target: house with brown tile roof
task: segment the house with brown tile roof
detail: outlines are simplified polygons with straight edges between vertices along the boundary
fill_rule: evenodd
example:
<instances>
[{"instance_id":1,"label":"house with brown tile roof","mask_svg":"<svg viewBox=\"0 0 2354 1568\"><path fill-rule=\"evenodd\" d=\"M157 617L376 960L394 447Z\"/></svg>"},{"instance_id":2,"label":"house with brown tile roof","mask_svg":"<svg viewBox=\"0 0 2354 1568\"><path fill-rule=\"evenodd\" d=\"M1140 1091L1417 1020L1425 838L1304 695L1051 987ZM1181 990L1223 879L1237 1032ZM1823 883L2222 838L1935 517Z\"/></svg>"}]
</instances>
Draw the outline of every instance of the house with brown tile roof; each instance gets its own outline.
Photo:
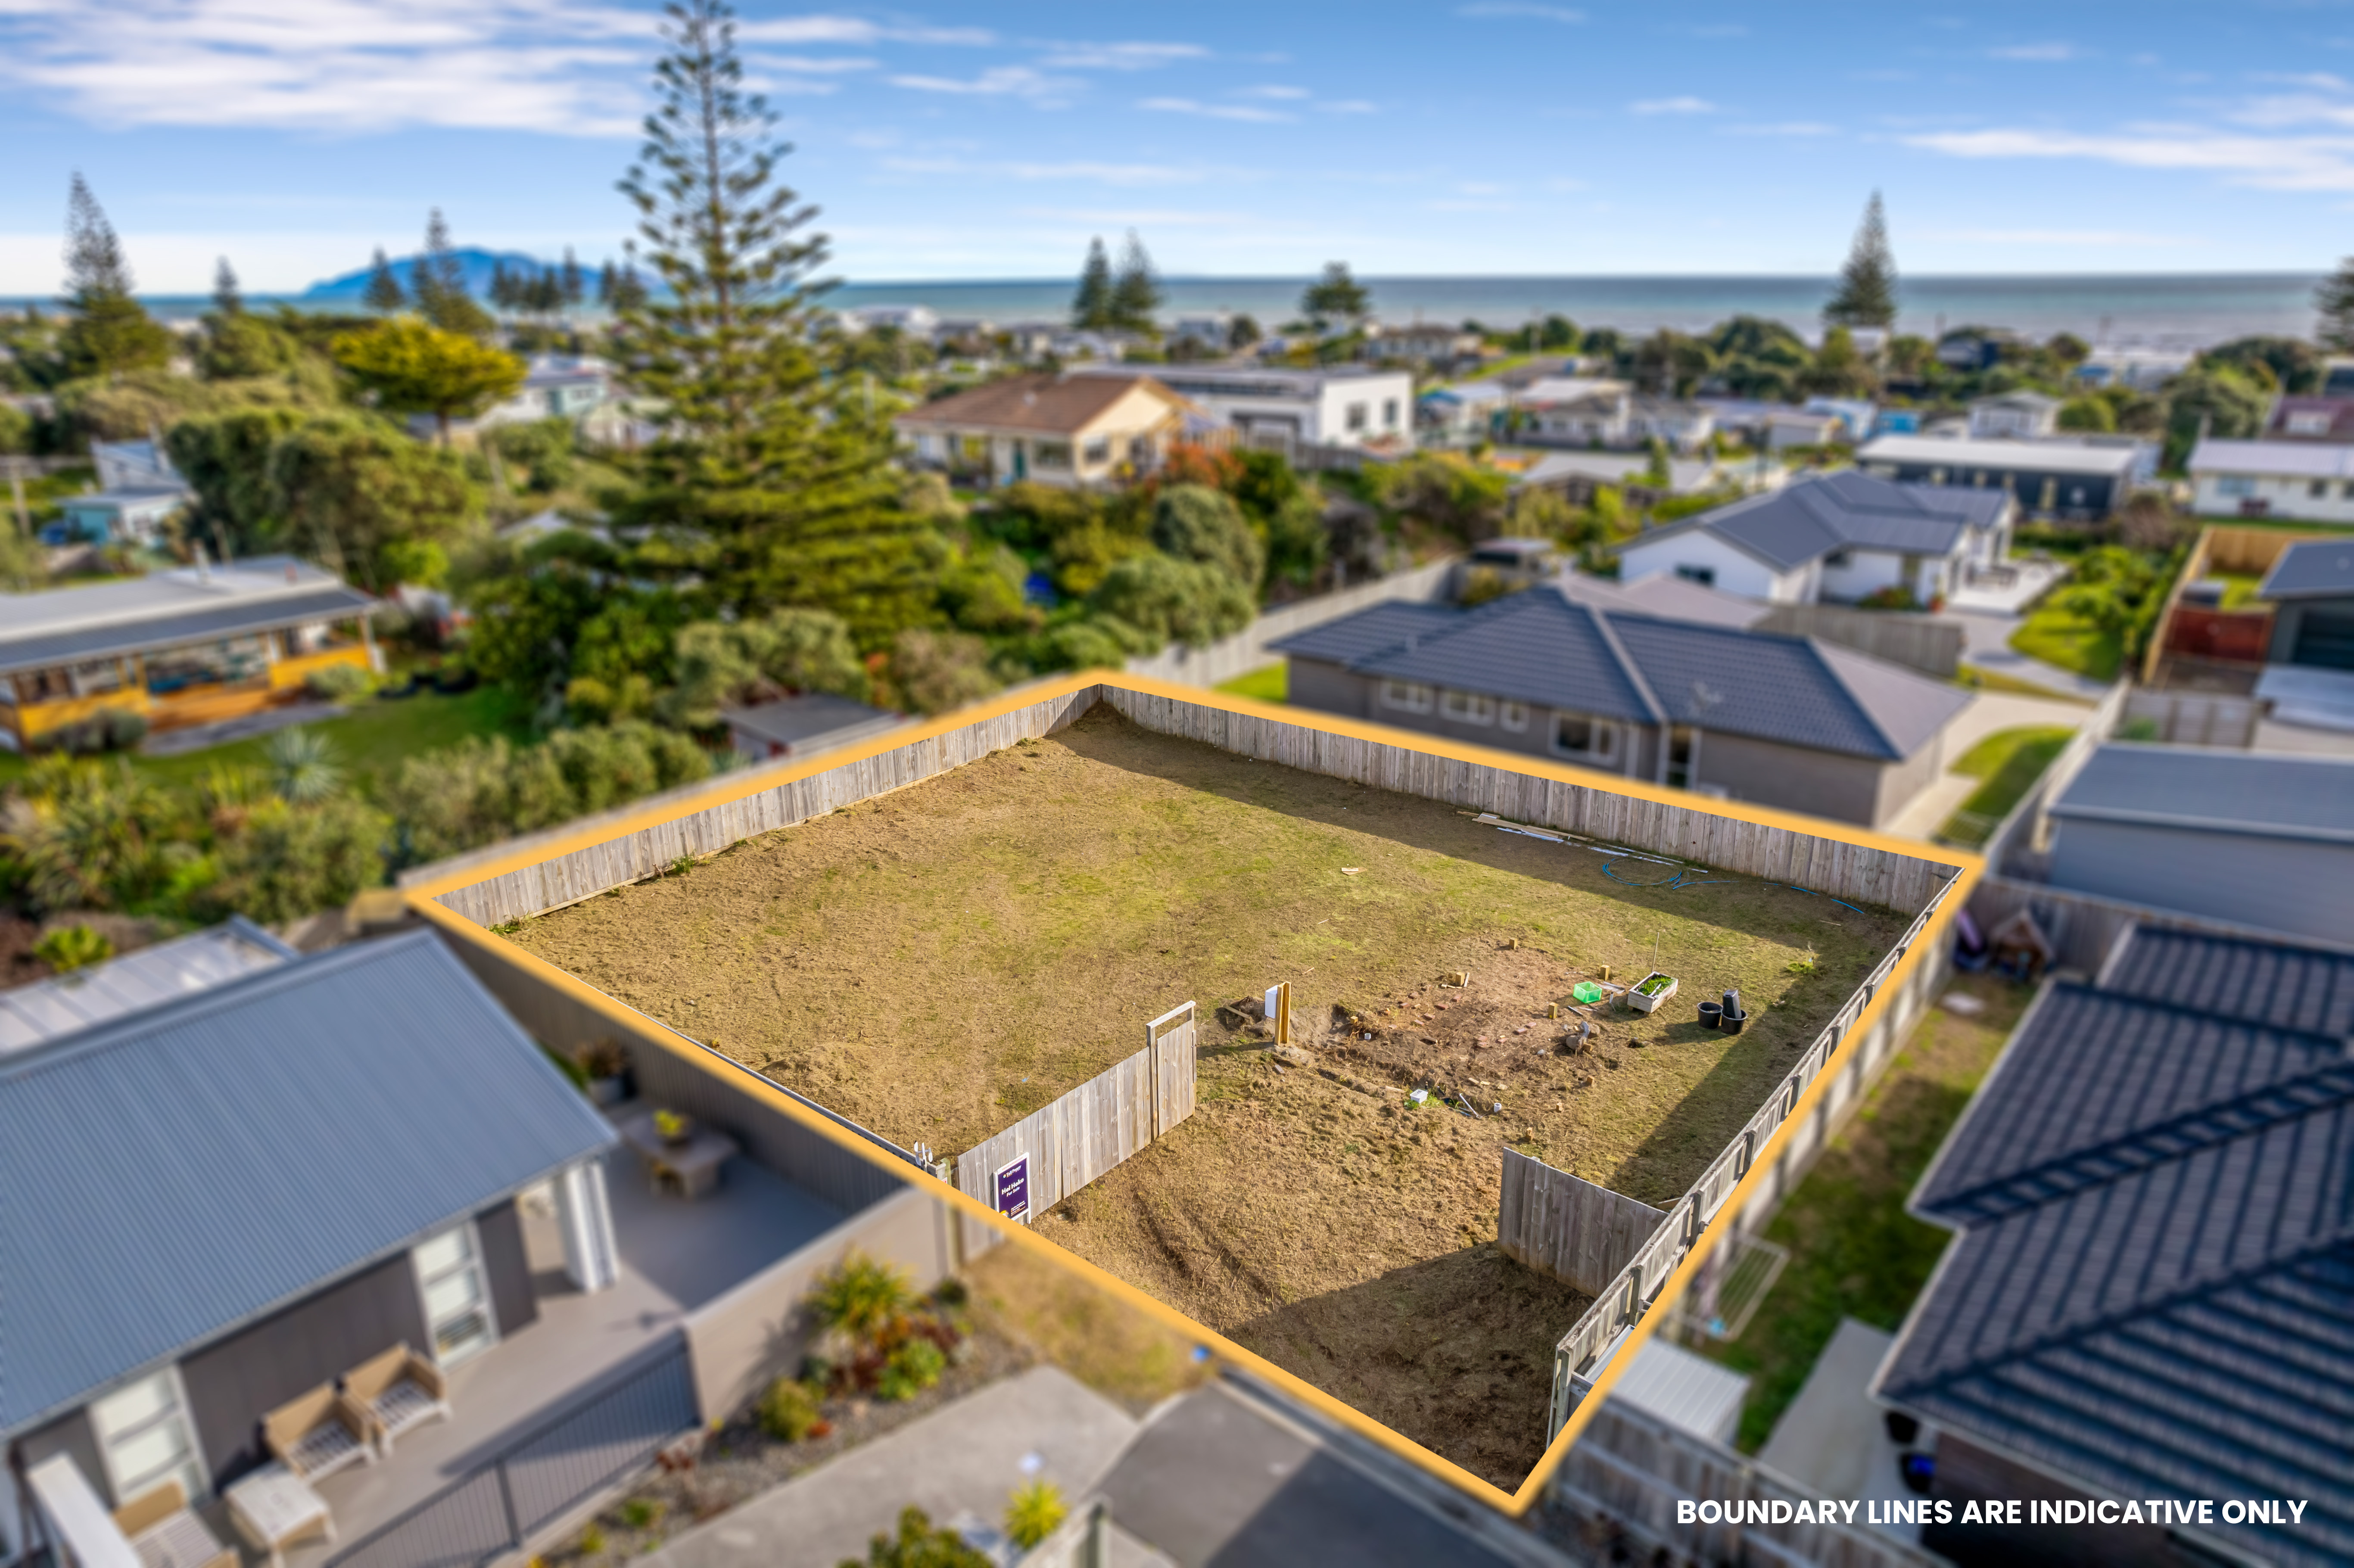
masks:
<instances>
[{"instance_id":1,"label":"house with brown tile roof","mask_svg":"<svg viewBox=\"0 0 2354 1568\"><path fill-rule=\"evenodd\" d=\"M1069 376L1039 373L996 381L938 399L899 417L894 426L912 443L917 461L993 483L1027 480L1061 486L1103 483L1154 470L1192 422L1205 428L1212 420L1148 375Z\"/></svg>"}]
</instances>

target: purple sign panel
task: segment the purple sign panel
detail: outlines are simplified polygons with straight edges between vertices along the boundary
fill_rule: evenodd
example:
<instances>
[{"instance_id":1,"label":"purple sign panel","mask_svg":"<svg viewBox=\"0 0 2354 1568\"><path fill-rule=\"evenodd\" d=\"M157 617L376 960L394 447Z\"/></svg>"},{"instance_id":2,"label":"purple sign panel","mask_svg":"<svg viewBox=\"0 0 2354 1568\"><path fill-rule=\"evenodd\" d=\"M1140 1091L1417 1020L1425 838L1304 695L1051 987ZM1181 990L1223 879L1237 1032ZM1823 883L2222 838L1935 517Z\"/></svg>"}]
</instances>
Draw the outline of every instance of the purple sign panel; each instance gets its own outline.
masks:
<instances>
[{"instance_id":1,"label":"purple sign panel","mask_svg":"<svg viewBox=\"0 0 2354 1568\"><path fill-rule=\"evenodd\" d=\"M995 1205L998 1212L1009 1217L1026 1222L1030 1205L1028 1187L1029 1174L1029 1157L1024 1153L998 1170L994 1177Z\"/></svg>"}]
</instances>

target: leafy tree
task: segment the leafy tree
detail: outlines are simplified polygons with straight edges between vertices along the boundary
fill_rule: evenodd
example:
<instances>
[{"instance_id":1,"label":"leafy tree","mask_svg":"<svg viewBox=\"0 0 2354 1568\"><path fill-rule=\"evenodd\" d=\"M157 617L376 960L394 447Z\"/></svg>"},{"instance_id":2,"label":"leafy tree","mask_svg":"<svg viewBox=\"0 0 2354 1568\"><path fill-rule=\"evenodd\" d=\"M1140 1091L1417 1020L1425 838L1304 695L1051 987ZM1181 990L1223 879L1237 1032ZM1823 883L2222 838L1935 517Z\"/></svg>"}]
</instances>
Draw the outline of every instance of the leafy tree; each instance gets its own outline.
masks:
<instances>
[{"instance_id":1,"label":"leafy tree","mask_svg":"<svg viewBox=\"0 0 2354 1568\"><path fill-rule=\"evenodd\" d=\"M941 604L957 625L968 630L987 633L1006 633L1035 630L1042 620L1041 611L1024 598L1029 566L1003 544L986 548L978 542L972 549L957 555L943 576L940 586Z\"/></svg>"},{"instance_id":2,"label":"leafy tree","mask_svg":"<svg viewBox=\"0 0 2354 1568\"><path fill-rule=\"evenodd\" d=\"M2317 288L2315 301L2319 318L2316 335L2324 347L2341 353L2354 352L2354 256L2342 260L2338 269Z\"/></svg>"},{"instance_id":3,"label":"leafy tree","mask_svg":"<svg viewBox=\"0 0 2354 1568\"><path fill-rule=\"evenodd\" d=\"M1811 365L1799 378L1799 387L1805 391L1831 397L1861 397L1871 394L1878 382L1867 359L1857 350L1850 329L1834 325L1826 332L1825 338Z\"/></svg>"},{"instance_id":4,"label":"leafy tree","mask_svg":"<svg viewBox=\"0 0 2354 1568\"><path fill-rule=\"evenodd\" d=\"M995 692L1001 684L989 672L986 645L977 636L911 627L899 632L894 641L889 662L890 674L902 705L921 715L935 715L976 703Z\"/></svg>"},{"instance_id":5,"label":"leafy tree","mask_svg":"<svg viewBox=\"0 0 2354 1568\"><path fill-rule=\"evenodd\" d=\"M73 175L69 190L66 254L68 265L68 304L73 315L59 338L58 350L66 373L71 376L111 376L168 363L175 343L169 331L152 320L133 296L134 282L116 234L80 173Z\"/></svg>"},{"instance_id":6,"label":"leafy tree","mask_svg":"<svg viewBox=\"0 0 2354 1568\"><path fill-rule=\"evenodd\" d=\"M1546 315L1539 330L1537 346L1542 349L1555 351L1575 351L1578 345L1579 336L1575 324L1564 316L1556 313Z\"/></svg>"},{"instance_id":7,"label":"leafy tree","mask_svg":"<svg viewBox=\"0 0 2354 1568\"><path fill-rule=\"evenodd\" d=\"M2240 338L2204 351L2200 357L2206 364L2230 366L2246 372L2260 365L2278 390L2290 395L2310 395L2318 392L2323 383L2322 357L2313 345L2296 338L2258 335Z\"/></svg>"},{"instance_id":8,"label":"leafy tree","mask_svg":"<svg viewBox=\"0 0 2354 1568\"><path fill-rule=\"evenodd\" d=\"M1252 531L1233 498L1218 491L1195 484L1178 484L1161 491L1153 504L1150 535L1154 546L1173 558L1211 566L1255 594L1264 567L1264 544Z\"/></svg>"},{"instance_id":9,"label":"leafy tree","mask_svg":"<svg viewBox=\"0 0 2354 1568\"><path fill-rule=\"evenodd\" d=\"M2117 416L2115 407L2109 399L2097 397L2078 397L2068 400L2058 412L2056 422L2058 428L2064 430L2110 434L2117 429Z\"/></svg>"},{"instance_id":10,"label":"leafy tree","mask_svg":"<svg viewBox=\"0 0 2354 1568\"><path fill-rule=\"evenodd\" d=\"M1638 384L1648 390L1664 396L1688 397L1715 366L1715 357L1705 342L1671 329L1661 329L1638 344L1634 352L1632 367Z\"/></svg>"},{"instance_id":11,"label":"leafy tree","mask_svg":"<svg viewBox=\"0 0 2354 1568\"><path fill-rule=\"evenodd\" d=\"M1228 348L1237 352L1246 349L1261 341L1264 334L1257 320L1248 313L1237 313L1230 320L1227 335Z\"/></svg>"},{"instance_id":12,"label":"leafy tree","mask_svg":"<svg viewBox=\"0 0 2354 1568\"><path fill-rule=\"evenodd\" d=\"M1113 307L1114 284L1110 263L1100 237L1091 239L1072 305L1071 319L1074 328L1093 331L1107 330L1114 324Z\"/></svg>"},{"instance_id":13,"label":"leafy tree","mask_svg":"<svg viewBox=\"0 0 2354 1568\"><path fill-rule=\"evenodd\" d=\"M275 800L253 811L239 832L225 840L215 852L220 877L206 890L199 904L212 913L239 913L265 924L280 925L319 910L346 905L361 890L383 882L394 822L385 812L361 800L343 796L309 807Z\"/></svg>"},{"instance_id":14,"label":"leafy tree","mask_svg":"<svg viewBox=\"0 0 2354 1568\"><path fill-rule=\"evenodd\" d=\"M447 447L451 418L473 415L510 396L523 384L526 368L516 357L462 334L407 315L334 340L334 359L376 396L379 407L395 412L430 413L435 418L442 444Z\"/></svg>"},{"instance_id":15,"label":"leafy tree","mask_svg":"<svg viewBox=\"0 0 2354 1568\"><path fill-rule=\"evenodd\" d=\"M1887 329L1896 318L1895 265L1888 239L1883 203L1880 193L1874 190L1869 201L1834 295L1824 310L1824 321L1830 325Z\"/></svg>"},{"instance_id":16,"label":"leafy tree","mask_svg":"<svg viewBox=\"0 0 2354 1568\"><path fill-rule=\"evenodd\" d=\"M2248 375L2230 367L2200 365L2174 379L2166 389L2168 412L2163 461L2168 470L2179 470L2202 435L2221 439L2245 439L2258 434L2269 414L2271 400L2267 388Z\"/></svg>"},{"instance_id":17,"label":"leafy tree","mask_svg":"<svg viewBox=\"0 0 2354 1568\"><path fill-rule=\"evenodd\" d=\"M1141 652L1178 641L1198 648L1246 627L1257 613L1256 597L1251 588L1220 567L1150 550L1119 558L1105 575L1089 602L1099 614L1117 620L1141 638Z\"/></svg>"},{"instance_id":18,"label":"leafy tree","mask_svg":"<svg viewBox=\"0 0 2354 1568\"><path fill-rule=\"evenodd\" d=\"M723 0L672 0L663 30L670 49L655 69L657 108L646 122L642 158L623 181L667 294L621 312L611 339L636 390L667 406L663 432L641 459L642 489L617 511L620 525L648 529L660 542L637 556L640 570L698 577L703 596L744 613L790 603L824 608L843 618L864 647L880 647L896 629L928 620L944 545L926 520L904 510L893 462L892 405L862 378L831 376L815 329L811 275L826 256L824 238L806 231L815 213L775 176L787 147L771 140L774 117L762 98L744 91L731 11Z\"/></svg>"},{"instance_id":19,"label":"leafy tree","mask_svg":"<svg viewBox=\"0 0 2354 1568\"><path fill-rule=\"evenodd\" d=\"M363 301L367 308L380 315L392 315L406 308L409 302L382 248L378 247L375 252L369 279L363 294Z\"/></svg>"},{"instance_id":20,"label":"leafy tree","mask_svg":"<svg viewBox=\"0 0 2354 1568\"><path fill-rule=\"evenodd\" d=\"M1163 299L1150 257L1135 230L1129 230L1119 270L1112 285L1109 313L1113 326L1136 333L1152 333L1156 328L1155 315Z\"/></svg>"},{"instance_id":21,"label":"leafy tree","mask_svg":"<svg viewBox=\"0 0 2354 1568\"><path fill-rule=\"evenodd\" d=\"M1321 277L1302 292L1300 310L1320 333L1335 323L1352 325L1371 313L1370 292L1354 280L1345 261L1329 261Z\"/></svg>"},{"instance_id":22,"label":"leafy tree","mask_svg":"<svg viewBox=\"0 0 2354 1568\"><path fill-rule=\"evenodd\" d=\"M386 803L399 822L398 859L407 863L433 860L708 776L712 761L689 737L630 720L606 726L558 731L542 747L516 747L504 737L473 737L423 757L408 758L382 789Z\"/></svg>"},{"instance_id":23,"label":"leafy tree","mask_svg":"<svg viewBox=\"0 0 2354 1568\"><path fill-rule=\"evenodd\" d=\"M790 608L753 620L701 620L680 629L674 644L678 687L664 699L664 713L675 722L701 729L719 723L720 709L795 692L825 692L863 701L871 698L871 682L843 620L823 611Z\"/></svg>"},{"instance_id":24,"label":"leafy tree","mask_svg":"<svg viewBox=\"0 0 2354 1568\"><path fill-rule=\"evenodd\" d=\"M280 375L301 367L306 355L298 342L271 323L240 309L233 313L216 311L206 317L206 334L196 355L198 369L207 380L245 380Z\"/></svg>"},{"instance_id":25,"label":"leafy tree","mask_svg":"<svg viewBox=\"0 0 2354 1568\"><path fill-rule=\"evenodd\" d=\"M1419 454L1386 466L1379 482L1379 500L1385 508L1465 545L1497 536L1511 488L1509 474L1473 464L1456 454Z\"/></svg>"},{"instance_id":26,"label":"leafy tree","mask_svg":"<svg viewBox=\"0 0 2354 1568\"><path fill-rule=\"evenodd\" d=\"M582 302L584 296L584 281L582 270L577 260L572 247L567 245L557 279L562 302L567 309L576 308Z\"/></svg>"},{"instance_id":27,"label":"leafy tree","mask_svg":"<svg viewBox=\"0 0 2354 1568\"><path fill-rule=\"evenodd\" d=\"M226 318L243 314L244 304L238 276L228 259L224 256L217 259L213 296L214 309Z\"/></svg>"},{"instance_id":28,"label":"leafy tree","mask_svg":"<svg viewBox=\"0 0 2354 1568\"><path fill-rule=\"evenodd\" d=\"M285 546L284 530L270 473L270 455L280 439L304 422L304 416L291 408L265 408L182 420L166 431L165 447L175 465L196 493L196 525L211 534L224 556L253 554Z\"/></svg>"},{"instance_id":29,"label":"leafy tree","mask_svg":"<svg viewBox=\"0 0 2354 1568\"><path fill-rule=\"evenodd\" d=\"M447 568L446 546L464 532L477 514L478 498L454 454L419 445L381 420L349 414L313 418L282 435L271 447L268 470L274 514L285 519L292 541L312 546L330 567L371 593L383 593L404 582L429 584L439 581Z\"/></svg>"}]
</instances>

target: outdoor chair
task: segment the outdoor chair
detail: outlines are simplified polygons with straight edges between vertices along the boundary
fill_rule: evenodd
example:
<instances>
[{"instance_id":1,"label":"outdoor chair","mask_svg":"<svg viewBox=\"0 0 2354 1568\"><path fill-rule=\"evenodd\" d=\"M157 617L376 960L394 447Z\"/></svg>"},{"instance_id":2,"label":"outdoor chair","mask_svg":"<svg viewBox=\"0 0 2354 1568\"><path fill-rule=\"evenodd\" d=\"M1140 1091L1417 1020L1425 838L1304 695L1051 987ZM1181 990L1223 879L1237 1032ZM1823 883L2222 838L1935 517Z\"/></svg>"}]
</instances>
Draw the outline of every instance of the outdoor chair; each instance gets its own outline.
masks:
<instances>
[{"instance_id":1,"label":"outdoor chair","mask_svg":"<svg viewBox=\"0 0 2354 1568\"><path fill-rule=\"evenodd\" d=\"M182 1483L173 1478L149 1489L113 1512L113 1521L131 1544L143 1568L239 1568L236 1550L224 1545L189 1507Z\"/></svg>"},{"instance_id":2,"label":"outdoor chair","mask_svg":"<svg viewBox=\"0 0 2354 1568\"><path fill-rule=\"evenodd\" d=\"M270 1413L263 1420L265 1445L299 1478L308 1483L357 1462L373 1462L369 1417L355 1401L324 1383Z\"/></svg>"},{"instance_id":3,"label":"outdoor chair","mask_svg":"<svg viewBox=\"0 0 2354 1568\"><path fill-rule=\"evenodd\" d=\"M388 1454L394 1440L407 1431L428 1421L447 1418L451 1414L446 1383L440 1368L402 1342L344 1374L343 1390L368 1418L380 1450Z\"/></svg>"}]
</instances>

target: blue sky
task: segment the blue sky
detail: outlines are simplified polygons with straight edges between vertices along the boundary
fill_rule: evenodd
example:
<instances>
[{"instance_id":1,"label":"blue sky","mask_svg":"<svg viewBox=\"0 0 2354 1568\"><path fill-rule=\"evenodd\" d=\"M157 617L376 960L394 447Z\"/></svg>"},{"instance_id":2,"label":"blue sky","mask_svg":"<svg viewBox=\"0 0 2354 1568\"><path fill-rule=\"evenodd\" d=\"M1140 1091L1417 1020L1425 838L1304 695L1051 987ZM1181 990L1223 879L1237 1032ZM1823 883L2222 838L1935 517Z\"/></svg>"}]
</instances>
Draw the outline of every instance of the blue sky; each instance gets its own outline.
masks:
<instances>
[{"instance_id":1,"label":"blue sky","mask_svg":"<svg viewBox=\"0 0 2354 1568\"><path fill-rule=\"evenodd\" d=\"M1169 7L943 4L918 10L803 9L748 0L743 48L800 149L785 167L834 238L834 273L855 280L1069 275L1091 234L1140 229L1164 272L1241 275L1306 272L1336 257L1373 274L1826 272L1838 265L1867 193L1884 189L1900 266L1914 272L2318 270L2354 248L2354 4L1557 4L1509 0ZM371 248L414 249L428 207L444 207L460 243L600 259L616 251L630 216L611 184L631 157L657 11L634 0L0 0L0 293L53 291L68 175L82 169L124 237L143 290L200 292L224 252L255 290L292 289L364 263Z\"/></svg>"}]
</instances>

